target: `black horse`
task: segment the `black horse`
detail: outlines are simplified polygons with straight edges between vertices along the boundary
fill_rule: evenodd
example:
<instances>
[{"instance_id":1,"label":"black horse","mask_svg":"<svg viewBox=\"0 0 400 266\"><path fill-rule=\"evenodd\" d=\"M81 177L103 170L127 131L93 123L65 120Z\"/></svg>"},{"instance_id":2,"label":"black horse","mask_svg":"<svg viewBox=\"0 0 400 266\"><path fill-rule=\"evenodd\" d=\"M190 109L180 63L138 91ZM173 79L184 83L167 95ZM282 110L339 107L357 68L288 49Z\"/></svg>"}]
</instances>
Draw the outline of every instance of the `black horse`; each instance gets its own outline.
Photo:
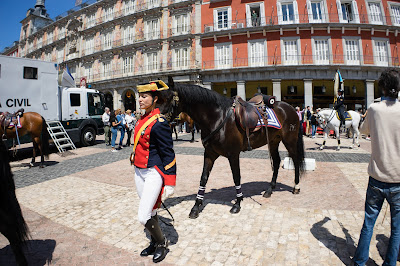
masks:
<instances>
[{"instance_id":1,"label":"black horse","mask_svg":"<svg viewBox=\"0 0 400 266\"><path fill-rule=\"evenodd\" d=\"M169 77L169 84L170 90L164 91L162 96L166 98L166 105L161 106L161 112L166 111L168 117L174 117L181 112L187 113L200 127L202 141L205 148L203 170L200 181L200 185L195 204L190 213L189 218L197 218L203 202L207 181L215 160L220 156L228 157L236 189L236 201L230 211L237 214L240 210L240 203L243 199L241 188L241 180L239 160L239 152L248 150L248 140L246 136L246 131L242 129L235 117L233 109L233 99L227 98L215 92L196 85L174 84L173 79ZM296 194L300 192L299 184L300 176L304 170L304 147L299 119L294 108L285 102L276 102L274 108L276 114L282 125L281 129L268 128L268 133L265 127L255 132L250 133L249 137L251 148L258 148L268 144L273 166L273 177L263 196L270 197L275 186L281 160L278 151L279 144L282 140L294 163L295 169L295 186L292 193Z\"/></svg>"},{"instance_id":2,"label":"black horse","mask_svg":"<svg viewBox=\"0 0 400 266\"><path fill-rule=\"evenodd\" d=\"M24 255L22 248L28 239L29 233L27 225L22 215L21 209L15 194L15 185L9 162L8 151L2 139L0 137L0 232L7 238L14 253L18 265L27 265L27 261Z\"/></svg>"}]
</instances>

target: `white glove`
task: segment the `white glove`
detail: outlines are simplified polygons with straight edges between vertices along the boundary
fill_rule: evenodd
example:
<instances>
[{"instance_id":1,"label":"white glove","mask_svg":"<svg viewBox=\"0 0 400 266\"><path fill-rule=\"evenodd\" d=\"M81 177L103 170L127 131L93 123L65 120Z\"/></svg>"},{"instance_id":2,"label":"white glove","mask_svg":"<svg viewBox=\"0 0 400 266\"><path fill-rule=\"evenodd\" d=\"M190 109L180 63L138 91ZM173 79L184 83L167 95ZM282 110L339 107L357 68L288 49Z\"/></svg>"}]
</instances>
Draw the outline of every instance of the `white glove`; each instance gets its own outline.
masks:
<instances>
[{"instance_id":1,"label":"white glove","mask_svg":"<svg viewBox=\"0 0 400 266\"><path fill-rule=\"evenodd\" d=\"M174 193L175 186L165 186L164 189L164 191L162 195L162 201L164 201L173 195Z\"/></svg>"}]
</instances>

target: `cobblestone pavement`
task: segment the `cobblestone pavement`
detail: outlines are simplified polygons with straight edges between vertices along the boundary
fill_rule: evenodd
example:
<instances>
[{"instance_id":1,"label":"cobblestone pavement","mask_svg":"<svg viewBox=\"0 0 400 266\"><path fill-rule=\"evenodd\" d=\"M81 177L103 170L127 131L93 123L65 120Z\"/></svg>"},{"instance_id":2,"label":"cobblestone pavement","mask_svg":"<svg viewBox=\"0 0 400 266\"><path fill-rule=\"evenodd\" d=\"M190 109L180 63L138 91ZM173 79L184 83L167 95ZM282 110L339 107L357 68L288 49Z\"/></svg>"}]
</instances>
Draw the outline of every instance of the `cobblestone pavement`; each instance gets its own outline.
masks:
<instances>
[{"instance_id":1,"label":"cobblestone pavement","mask_svg":"<svg viewBox=\"0 0 400 266\"><path fill-rule=\"evenodd\" d=\"M189 135L181 135L179 140L175 142L178 172L176 194L165 202L174 217L174 223L166 210L160 210L160 215L168 224L172 222L173 226L162 224L162 228L170 241L169 253L161 265L348 265L355 249L363 219L363 208L368 177L367 166L370 156L370 142L360 139L361 147L357 149L350 149L350 140L342 138L342 151L335 151L337 141L329 138L326 151L317 150L323 138L312 139L305 137L306 158L316 158L317 170L307 172L301 181L301 193L295 196L290 192L293 186L294 174L292 170L280 169L277 187L271 198L265 199L262 195L272 175L267 146L241 155L242 186L245 197L240 213L233 215L228 212L236 195L227 158L218 158L210 175L205 197L205 205L198 219L192 220L188 216L196 195L203 162L203 150L197 134L195 143L189 143ZM102 143L92 147L80 148L63 157L52 154L45 169L27 167L28 159L12 163L17 188L17 196L33 237L25 251L31 265L53 264L58 265L151 265L151 258L141 258L138 253L148 244L148 237L137 220L138 197L134 186L133 171L128 159L131 149L125 148L113 154ZM390 232L390 214L385 205L376 225L371 244L369 265L382 264ZM0 265L11 265L15 263L7 240L0 235ZM282 158L287 155L282 145L280 149Z\"/></svg>"}]
</instances>

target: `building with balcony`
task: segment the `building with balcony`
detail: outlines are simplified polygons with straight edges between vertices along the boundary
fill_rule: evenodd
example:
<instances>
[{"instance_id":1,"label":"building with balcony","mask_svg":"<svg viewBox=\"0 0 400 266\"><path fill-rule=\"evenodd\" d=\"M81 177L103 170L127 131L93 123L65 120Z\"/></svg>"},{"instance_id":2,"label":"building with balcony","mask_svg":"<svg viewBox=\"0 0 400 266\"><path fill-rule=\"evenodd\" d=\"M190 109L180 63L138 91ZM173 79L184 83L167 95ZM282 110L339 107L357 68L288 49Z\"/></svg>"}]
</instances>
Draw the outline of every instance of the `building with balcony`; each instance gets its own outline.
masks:
<instances>
[{"instance_id":1,"label":"building with balcony","mask_svg":"<svg viewBox=\"0 0 400 266\"><path fill-rule=\"evenodd\" d=\"M345 101L349 109L366 108L380 93L377 88L377 80L385 67L399 67L399 56L398 52L400 17L400 1L371 0L285 0L267 1L237 0L204 0L202 7L202 65L201 74L203 83L209 88L228 96L238 95L248 99L258 92L272 95L295 106L327 107L333 104L333 80L335 72L339 69L344 80Z\"/></svg>"},{"instance_id":2,"label":"building with balcony","mask_svg":"<svg viewBox=\"0 0 400 266\"><path fill-rule=\"evenodd\" d=\"M21 21L22 25L20 39L20 56L56 62L60 68L68 67L77 84L86 83L92 87L106 94L106 105L114 109L120 108L124 110L129 109L136 110L136 85L157 78L166 79L168 75L174 76L177 81L186 82L199 82L199 73L201 69L201 49L200 45L201 23L200 1L194 0L90 0L77 6L52 20L48 18L44 5L45 0L37 0L35 8L29 10L25 19Z\"/></svg>"}]
</instances>

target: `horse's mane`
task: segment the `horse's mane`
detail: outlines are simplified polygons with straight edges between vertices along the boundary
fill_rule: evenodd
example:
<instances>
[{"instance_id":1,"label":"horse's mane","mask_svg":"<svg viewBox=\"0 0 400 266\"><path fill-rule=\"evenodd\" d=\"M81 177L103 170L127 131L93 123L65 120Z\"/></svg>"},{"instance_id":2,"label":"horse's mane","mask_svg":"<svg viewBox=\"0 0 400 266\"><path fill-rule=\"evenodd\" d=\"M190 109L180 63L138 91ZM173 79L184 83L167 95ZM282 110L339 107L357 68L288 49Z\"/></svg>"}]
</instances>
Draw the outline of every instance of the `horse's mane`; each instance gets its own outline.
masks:
<instances>
[{"instance_id":1,"label":"horse's mane","mask_svg":"<svg viewBox=\"0 0 400 266\"><path fill-rule=\"evenodd\" d=\"M17 200L15 192L15 185L11 168L9 163L8 150L2 140L0 140L0 201L0 207L1 211L0 213L6 214L10 217L0 217L0 222L4 222L6 218L6 220L11 220L14 224L18 241L25 242L29 237L29 231L21 212L20 206Z\"/></svg>"},{"instance_id":2,"label":"horse's mane","mask_svg":"<svg viewBox=\"0 0 400 266\"><path fill-rule=\"evenodd\" d=\"M220 107L224 109L229 108L232 104L231 99L221 95L216 92L197 85L187 84L176 84L175 82L175 87L179 94L179 96L183 98L185 102L188 107L192 106L195 104L203 104L211 106Z\"/></svg>"}]
</instances>

